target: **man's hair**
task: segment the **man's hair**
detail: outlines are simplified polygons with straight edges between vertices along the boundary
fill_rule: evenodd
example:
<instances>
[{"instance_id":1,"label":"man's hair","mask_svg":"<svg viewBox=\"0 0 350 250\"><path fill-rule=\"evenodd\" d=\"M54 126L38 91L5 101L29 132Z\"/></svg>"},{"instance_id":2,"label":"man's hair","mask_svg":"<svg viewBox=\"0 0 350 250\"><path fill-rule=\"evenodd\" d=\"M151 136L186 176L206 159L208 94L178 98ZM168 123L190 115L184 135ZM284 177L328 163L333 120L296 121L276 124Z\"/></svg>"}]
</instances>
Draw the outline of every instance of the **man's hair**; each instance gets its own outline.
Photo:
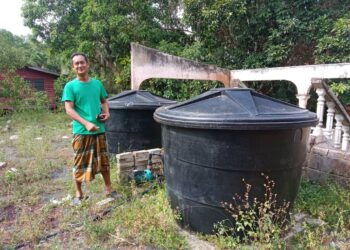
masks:
<instances>
[{"instance_id":1,"label":"man's hair","mask_svg":"<svg viewBox=\"0 0 350 250\"><path fill-rule=\"evenodd\" d=\"M88 63L89 62L87 57L86 54L85 54L81 52L75 52L71 55L71 59L70 57L72 63L73 63L73 59L75 56L79 56L79 55L84 57L85 61Z\"/></svg>"}]
</instances>

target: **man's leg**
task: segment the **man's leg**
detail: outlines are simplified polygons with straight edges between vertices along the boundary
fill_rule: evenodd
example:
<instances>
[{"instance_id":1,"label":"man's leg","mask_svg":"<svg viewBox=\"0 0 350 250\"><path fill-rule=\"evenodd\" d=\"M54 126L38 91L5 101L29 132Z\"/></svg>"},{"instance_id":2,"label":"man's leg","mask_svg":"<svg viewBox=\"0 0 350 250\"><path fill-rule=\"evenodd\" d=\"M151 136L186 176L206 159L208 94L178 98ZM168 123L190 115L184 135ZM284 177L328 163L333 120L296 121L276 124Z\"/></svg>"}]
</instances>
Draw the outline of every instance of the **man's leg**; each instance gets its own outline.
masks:
<instances>
[{"instance_id":1,"label":"man's leg","mask_svg":"<svg viewBox=\"0 0 350 250\"><path fill-rule=\"evenodd\" d=\"M112 192L112 187L110 177L110 170L106 170L108 171L101 171L101 173L103 177L105 183L106 189L106 193L109 194Z\"/></svg>"},{"instance_id":2,"label":"man's leg","mask_svg":"<svg viewBox=\"0 0 350 250\"><path fill-rule=\"evenodd\" d=\"M82 186L82 182L78 181L74 179L73 180L75 185L76 197L81 197L79 198L83 197Z\"/></svg>"}]
</instances>

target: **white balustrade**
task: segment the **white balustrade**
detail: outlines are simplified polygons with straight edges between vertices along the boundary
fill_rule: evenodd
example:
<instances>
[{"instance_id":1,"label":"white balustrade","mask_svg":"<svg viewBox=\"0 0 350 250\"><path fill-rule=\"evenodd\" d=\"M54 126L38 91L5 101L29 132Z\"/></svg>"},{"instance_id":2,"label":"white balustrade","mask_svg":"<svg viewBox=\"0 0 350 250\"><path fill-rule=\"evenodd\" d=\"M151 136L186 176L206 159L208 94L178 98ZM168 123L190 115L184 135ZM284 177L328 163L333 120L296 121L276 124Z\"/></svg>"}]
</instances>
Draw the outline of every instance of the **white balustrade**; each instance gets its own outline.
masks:
<instances>
[{"instance_id":1,"label":"white balustrade","mask_svg":"<svg viewBox=\"0 0 350 250\"><path fill-rule=\"evenodd\" d=\"M306 109L308 100L310 97L310 95L306 94L299 94L295 97L297 97L299 101L299 107L304 108Z\"/></svg>"},{"instance_id":2,"label":"white balustrade","mask_svg":"<svg viewBox=\"0 0 350 250\"><path fill-rule=\"evenodd\" d=\"M344 151L347 151L349 147L349 142L350 138L349 131L349 126L343 126L342 129L343 130L342 145L341 149Z\"/></svg>"},{"instance_id":3,"label":"white balustrade","mask_svg":"<svg viewBox=\"0 0 350 250\"><path fill-rule=\"evenodd\" d=\"M344 119L344 116L340 114L336 114L335 117L336 122L334 136L334 148L339 149L341 147L342 131L342 123Z\"/></svg>"},{"instance_id":4,"label":"white balustrade","mask_svg":"<svg viewBox=\"0 0 350 250\"><path fill-rule=\"evenodd\" d=\"M313 133L314 136L317 136L322 135L323 117L324 110L325 104L325 97L326 93L324 89L322 88L317 88L316 91L317 95L318 93L317 106L317 117L319 120L319 122L316 127Z\"/></svg>"},{"instance_id":5,"label":"white balustrade","mask_svg":"<svg viewBox=\"0 0 350 250\"><path fill-rule=\"evenodd\" d=\"M327 109L327 114L326 127L323 133L327 139L332 139L333 131L333 124L335 113L335 103L331 101L327 102L326 101Z\"/></svg>"}]
</instances>

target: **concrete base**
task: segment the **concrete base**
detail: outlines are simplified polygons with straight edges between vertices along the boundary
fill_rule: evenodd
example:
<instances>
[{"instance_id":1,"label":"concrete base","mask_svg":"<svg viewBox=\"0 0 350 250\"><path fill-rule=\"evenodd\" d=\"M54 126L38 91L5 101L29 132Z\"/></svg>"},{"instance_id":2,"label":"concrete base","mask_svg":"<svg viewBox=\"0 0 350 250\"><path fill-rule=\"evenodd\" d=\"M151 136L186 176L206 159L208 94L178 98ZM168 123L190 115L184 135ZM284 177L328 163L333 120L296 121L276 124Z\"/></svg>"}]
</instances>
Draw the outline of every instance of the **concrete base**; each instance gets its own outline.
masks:
<instances>
[{"instance_id":1,"label":"concrete base","mask_svg":"<svg viewBox=\"0 0 350 250\"><path fill-rule=\"evenodd\" d=\"M335 181L342 185L350 188L350 152L345 152L340 150L334 149L332 145L321 138L310 144L309 150L305 164L303 170L303 175L307 178L311 180L319 182L322 184L329 180Z\"/></svg>"}]
</instances>

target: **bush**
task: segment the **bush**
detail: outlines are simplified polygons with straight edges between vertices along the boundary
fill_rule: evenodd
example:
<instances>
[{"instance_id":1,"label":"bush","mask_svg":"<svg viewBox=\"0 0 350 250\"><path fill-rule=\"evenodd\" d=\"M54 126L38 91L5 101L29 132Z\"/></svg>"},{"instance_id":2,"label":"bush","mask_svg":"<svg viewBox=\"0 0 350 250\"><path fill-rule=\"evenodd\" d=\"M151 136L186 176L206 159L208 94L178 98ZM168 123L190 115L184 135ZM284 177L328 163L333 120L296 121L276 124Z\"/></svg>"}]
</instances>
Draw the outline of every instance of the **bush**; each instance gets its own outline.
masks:
<instances>
[{"instance_id":1,"label":"bush","mask_svg":"<svg viewBox=\"0 0 350 250\"><path fill-rule=\"evenodd\" d=\"M41 109L48 109L50 104L49 98L45 92L41 91L36 91L27 83L21 77L16 74L15 70L7 70L4 72L2 72L2 78L0 88L0 97L7 101L1 105L0 104L0 108L3 109L5 105L10 107L17 111L24 111L30 109L38 110Z\"/></svg>"}]
</instances>

